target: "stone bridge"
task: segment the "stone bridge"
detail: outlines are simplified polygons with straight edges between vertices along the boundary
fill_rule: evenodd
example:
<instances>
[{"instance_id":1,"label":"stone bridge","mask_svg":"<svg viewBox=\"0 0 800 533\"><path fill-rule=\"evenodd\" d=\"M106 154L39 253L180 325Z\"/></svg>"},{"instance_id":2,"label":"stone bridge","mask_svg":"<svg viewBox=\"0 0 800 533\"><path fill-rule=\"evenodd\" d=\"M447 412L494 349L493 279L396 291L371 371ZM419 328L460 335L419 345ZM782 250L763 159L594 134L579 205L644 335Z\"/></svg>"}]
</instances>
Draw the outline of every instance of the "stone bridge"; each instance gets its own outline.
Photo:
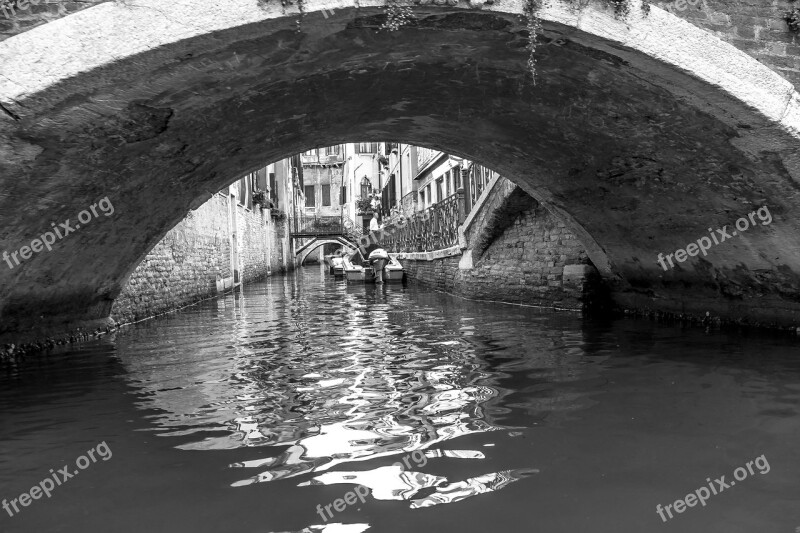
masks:
<instances>
[{"instance_id":1,"label":"stone bridge","mask_svg":"<svg viewBox=\"0 0 800 533\"><path fill-rule=\"evenodd\" d=\"M302 266L309 255L320 247L329 244L334 244L343 250L355 250L356 245L345 238L340 236L338 237L314 237L294 251L297 258L297 266Z\"/></svg>"},{"instance_id":2,"label":"stone bridge","mask_svg":"<svg viewBox=\"0 0 800 533\"><path fill-rule=\"evenodd\" d=\"M414 6L416 23L396 31L376 31L385 20L383 3L372 0L280 2L271 0L173 1L103 2L74 12L43 4L3 22L0 53L0 242L7 255L0 267L0 325L17 339L102 323L136 263L187 213L244 172L312 147L367 139L389 139L436 148L475 160L511 179L555 215L579 238L620 306L745 318L752 322L794 326L800 310L800 199L800 97L794 88L800 79L797 43L782 18L785 7L765 0L731 8L715 1L650 6L649 13L633 0L628 15L618 18L604 0L581 2L552 0L538 12L543 26L536 50L536 85L528 69L526 3L512 0ZM656 258L682 248L764 206L769 208L771 224L756 223L701 255L688 257L665 271ZM115 207L112 215L93 214L105 199Z\"/></svg>"}]
</instances>

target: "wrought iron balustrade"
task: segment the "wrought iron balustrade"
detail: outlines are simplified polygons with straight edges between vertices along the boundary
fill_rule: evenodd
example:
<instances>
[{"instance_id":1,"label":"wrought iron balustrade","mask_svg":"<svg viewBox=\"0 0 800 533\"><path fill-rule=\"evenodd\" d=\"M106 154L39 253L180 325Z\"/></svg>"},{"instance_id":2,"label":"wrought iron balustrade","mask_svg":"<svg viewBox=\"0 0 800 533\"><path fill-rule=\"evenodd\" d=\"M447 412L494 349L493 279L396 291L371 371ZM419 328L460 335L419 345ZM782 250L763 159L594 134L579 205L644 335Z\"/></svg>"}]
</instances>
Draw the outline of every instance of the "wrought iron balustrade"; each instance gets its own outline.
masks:
<instances>
[{"instance_id":1,"label":"wrought iron balustrade","mask_svg":"<svg viewBox=\"0 0 800 533\"><path fill-rule=\"evenodd\" d=\"M329 235L342 235L344 232L343 215L326 216L312 215L301 215L293 218L291 226L293 235L304 236Z\"/></svg>"},{"instance_id":2,"label":"wrought iron balustrade","mask_svg":"<svg viewBox=\"0 0 800 533\"><path fill-rule=\"evenodd\" d=\"M343 223L344 235L349 238L352 242L359 242L359 240L364 234L361 228L346 215L343 214L342 217Z\"/></svg>"},{"instance_id":3,"label":"wrought iron balustrade","mask_svg":"<svg viewBox=\"0 0 800 533\"><path fill-rule=\"evenodd\" d=\"M458 229L465 217L463 189L459 189L456 194L432 206L405 219L404 223L399 222L385 226L381 231L380 236L381 246L389 252L421 252L432 251L447 248L458 244Z\"/></svg>"}]
</instances>

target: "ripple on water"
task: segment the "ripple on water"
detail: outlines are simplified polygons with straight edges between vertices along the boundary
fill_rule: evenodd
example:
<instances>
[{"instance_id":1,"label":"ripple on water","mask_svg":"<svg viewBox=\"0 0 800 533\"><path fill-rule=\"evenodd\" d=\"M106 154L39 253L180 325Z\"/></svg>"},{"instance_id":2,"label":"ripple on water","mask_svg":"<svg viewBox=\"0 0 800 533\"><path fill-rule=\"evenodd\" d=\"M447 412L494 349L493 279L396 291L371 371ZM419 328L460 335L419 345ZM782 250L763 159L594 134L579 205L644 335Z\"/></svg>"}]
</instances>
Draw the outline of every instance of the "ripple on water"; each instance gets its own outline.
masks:
<instances>
[{"instance_id":1,"label":"ripple on water","mask_svg":"<svg viewBox=\"0 0 800 533\"><path fill-rule=\"evenodd\" d=\"M3 447L0 451L0 486L11 487L2 497L21 493L47 473L105 438L115 458L81 474L83 481L11 521L11 531L215 531L378 532L435 531L606 531L639 533L661 527L654 505L673 502L711 474L718 476L763 453L771 460L772 472L743 483L705 508L681 515L681 532L777 530L800 522L789 494L797 489L800 461L794 442L800 434L800 371L795 348L780 341L711 335L635 321L608 323L510 306L471 302L409 286L372 287L345 285L310 267L292 276L277 276L243 291L127 328L104 343L0 374ZM323 521L316 510L357 489L365 491L363 499Z\"/></svg>"}]
</instances>

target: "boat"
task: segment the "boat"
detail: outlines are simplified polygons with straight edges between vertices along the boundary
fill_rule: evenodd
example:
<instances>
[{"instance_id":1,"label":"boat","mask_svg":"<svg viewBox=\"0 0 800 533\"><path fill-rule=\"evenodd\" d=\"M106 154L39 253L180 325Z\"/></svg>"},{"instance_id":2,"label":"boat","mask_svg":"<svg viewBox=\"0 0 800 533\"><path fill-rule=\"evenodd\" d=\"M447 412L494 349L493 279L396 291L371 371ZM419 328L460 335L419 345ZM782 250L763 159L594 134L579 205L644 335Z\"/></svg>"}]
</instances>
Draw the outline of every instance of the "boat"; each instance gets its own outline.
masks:
<instances>
[{"instance_id":1,"label":"boat","mask_svg":"<svg viewBox=\"0 0 800 533\"><path fill-rule=\"evenodd\" d=\"M396 257L390 256L390 260L388 264L384 267L385 272L384 279L385 281L398 282L402 282L404 277L404 269L402 265Z\"/></svg>"},{"instance_id":2,"label":"boat","mask_svg":"<svg viewBox=\"0 0 800 533\"><path fill-rule=\"evenodd\" d=\"M348 282L364 282L365 278L365 268L363 265L364 260L359 250L351 256L346 256L341 259L343 259L342 264L345 277Z\"/></svg>"},{"instance_id":3,"label":"boat","mask_svg":"<svg viewBox=\"0 0 800 533\"><path fill-rule=\"evenodd\" d=\"M375 277L373 268L369 264L363 257L359 250L351 256L343 258L343 268L345 276L348 282L352 282L375 283ZM394 257L390 256L387 264L384 268L384 282L402 282L404 277L404 269L401 263Z\"/></svg>"},{"instance_id":4,"label":"boat","mask_svg":"<svg viewBox=\"0 0 800 533\"><path fill-rule=\"evenodd\" d=\"M334 276L340 277L345 275L344 268L344 257L333 257L331 260L331 270Z\"/></svg>"},{"instance_id":5,"label":"boat","mask_svg":"<svg viewBox=\"0 0 800 533\"><path fill-rule=\"evenodd\" d=\"M344 258L339 255L335 254L330 254L323 257L326 265L328 269L329 274L336 276L344 276L344 271L343 260Z\"/></svg>"}]
</instances>

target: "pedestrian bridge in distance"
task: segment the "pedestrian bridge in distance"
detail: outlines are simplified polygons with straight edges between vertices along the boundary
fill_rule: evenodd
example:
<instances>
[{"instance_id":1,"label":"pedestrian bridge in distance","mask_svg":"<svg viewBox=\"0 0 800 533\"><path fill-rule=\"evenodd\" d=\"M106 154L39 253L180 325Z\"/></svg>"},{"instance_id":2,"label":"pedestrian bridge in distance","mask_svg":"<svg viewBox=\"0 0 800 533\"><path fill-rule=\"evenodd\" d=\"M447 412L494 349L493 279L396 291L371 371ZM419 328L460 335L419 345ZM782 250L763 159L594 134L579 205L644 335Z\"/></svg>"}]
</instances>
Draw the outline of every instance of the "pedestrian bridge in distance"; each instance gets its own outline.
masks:
<instances>
[{"instance_id":1,"label":"pedestrian bridge in distance","mask_svg":"<svg viewBox=\"0 0 800 533\"><path fill-rule=\"evenodd\" d=\"M348 249L353 249L357 247L362 233L347 216L342 214L333 216L315 215L304 215L292 218L290 236L296 240L295 251L298 266L303 264L310 253L322 246L329 244L335 244Z\"/></svg>"},{"instance_id":2,"label":"pedestrian bridge in distance","mask_svg":"<svg viewBox=\"0 0 800 533\"><path fill-rule=\"evenodd\" d=\"M414 6L416 23L395 31L377 31L386 20L383 1L304 1L301 8L274 1L232 0L217 2L144 0L134 3L104 2L0 40L0 217L3 249L24 259L17 265L0 267L0 324L10 336L33 336L103 323L132 270L145 255L188 211L247 171L313 147L366 139L389 139L428 147L469 158L506 176L558 217L583 244L618 306L744 318L753 323L797 325L800 308L800 99L790 70L772 69L747 52L655 5L648 12L631 0L629 14L619 19L603 0L580 6L570 1L553 0L538 13L543 24L535 54L536 83L531 83L523 2L509 0ZM764 206L772 213L770 225L757 225L665 270L658 262L658 254L671 254ZM106 196L116 209L112 216L82 225L46 251L22 251L57 222L71 220ZM779 17L778 8L764 0L765 8ZM710 9L728 9L713 1Z\"/></svg>"}]
</instances>

